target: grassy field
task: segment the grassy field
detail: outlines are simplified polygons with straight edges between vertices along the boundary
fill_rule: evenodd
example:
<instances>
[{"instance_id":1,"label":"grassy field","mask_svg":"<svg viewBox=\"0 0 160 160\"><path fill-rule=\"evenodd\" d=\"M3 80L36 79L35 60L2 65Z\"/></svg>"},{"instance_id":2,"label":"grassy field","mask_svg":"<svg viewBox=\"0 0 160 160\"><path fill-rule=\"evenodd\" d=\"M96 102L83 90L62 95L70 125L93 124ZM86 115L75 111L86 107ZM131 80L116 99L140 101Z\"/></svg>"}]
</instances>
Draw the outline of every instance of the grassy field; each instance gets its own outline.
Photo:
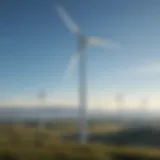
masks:
<instances>
[{"instance_id":1,"label":"grassy field","mask_svg":"<svg viewBox=\"0 0 160 160\"><path fill-rule=\"evenodd\" d=\"M155 160L160 160L160 153L159 149L153 148L144 148L146 147L141 148L128 146L122 146L120 147L112 145L104 145L96 143L90 143L87 145L83 146L75 142L71 141L66 141L61 138L61 134L72 134L77 131L75 124L62 124L62 123L49 129L45 129L40 132L38 132L37 128L32 126L25 126L22 124L12 125L0 125L0 160L70 160L68 159L77 160L84 159L101 160ZM91 134L96 133L101 133L105 132L114 133L118 132L124 128L123 126L119 126L112 124L93 124L89 126L89 131Z\"/></svg>"}]
</instances>

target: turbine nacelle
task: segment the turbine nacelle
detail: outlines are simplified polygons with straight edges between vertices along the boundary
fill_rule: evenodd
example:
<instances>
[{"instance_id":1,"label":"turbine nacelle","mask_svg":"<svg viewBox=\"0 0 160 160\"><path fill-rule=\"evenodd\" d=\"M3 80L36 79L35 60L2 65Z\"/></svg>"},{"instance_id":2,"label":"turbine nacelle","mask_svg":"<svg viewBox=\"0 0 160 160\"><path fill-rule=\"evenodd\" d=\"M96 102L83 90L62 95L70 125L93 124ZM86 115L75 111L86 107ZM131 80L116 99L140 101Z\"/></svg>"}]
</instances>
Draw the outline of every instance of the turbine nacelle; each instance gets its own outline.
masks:
<instances>
[{"instance_id":1,"label":"turbine nacelle","mask_svg":"<svg viewBox=\"0 0 160 160\"><path fill-rule=\"evenodd\" d=\"M101 38L97 37L90 36L90 37L82 35L79 28L71 19L68 15L64 7L63 7L59 5L57 6L57 10L58 12L60 17L65 24L69 30L71 32L77 37L78 45L77 43L78 51L73 55L72 56L70 62L67 69L66 75L71 74L70 72L74 72L73 71L75 67L79 61L80 52L83 52L87 47L92 46L104 48L108 49L112 51L114 51L120 48L119 44L116 43L109 40L105 40Z\"/></svg>"},{"instance_id":2,"label":"turbine nacelle","mask_svg":"<svg viewBox=\"0 0 160 160\"><path fill-rule=\"evenodd\" d=\"M85 49L88 45L88 38L82 35L79 35L78 38L78 52L84 51Z\"/></svg>"}]
</instances>

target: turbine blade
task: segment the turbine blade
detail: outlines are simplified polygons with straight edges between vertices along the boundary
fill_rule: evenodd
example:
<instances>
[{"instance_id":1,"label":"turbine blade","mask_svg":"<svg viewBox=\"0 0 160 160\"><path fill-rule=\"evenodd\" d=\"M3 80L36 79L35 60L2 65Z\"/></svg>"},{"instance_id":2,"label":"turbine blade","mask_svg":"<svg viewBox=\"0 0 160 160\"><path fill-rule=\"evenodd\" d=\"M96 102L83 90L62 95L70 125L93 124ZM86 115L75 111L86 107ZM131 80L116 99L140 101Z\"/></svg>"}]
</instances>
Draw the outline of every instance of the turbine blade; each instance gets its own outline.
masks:
<instances>
[{"instance_id":1,"label":"turbine blade","mask_svg":"<svg viewBox=\"0 0 160 160\"><path fill-rule=\"evenodd\" d=\"M105 40L100 38L94 37L89 37L88 40L88 44L94 46L99 47L103 47L108 49L113 50L115 51L120 49L120 45L117 43L109 40Z\"/></svg>"},{"instance_id":2,"label":"turbine blade","mask_svg":"<svg viewBox=\"0 0 160 160\"><path fill-rule=\"evenodd\" d=\"M78 33L79 32L79 28L71 19L68 15L66 11L63 7L59 6L57 6L57 10L61 19L63 20L61 21L65 21L64 22L67 26L70 31L74 33Z\"/></svg>"},{"instance_id":3,"label":"turbine blade","mask_svg":"<svg viewBox=\"0 0 160 160\"><path fill-rule=\"evenodd\" d=\"M79 62L79 53L74 53L76 54L73 54L71 58L66 71L63 79L65 79L71 77L73 74L75 69Z\"/></svg>"}]
</instances>

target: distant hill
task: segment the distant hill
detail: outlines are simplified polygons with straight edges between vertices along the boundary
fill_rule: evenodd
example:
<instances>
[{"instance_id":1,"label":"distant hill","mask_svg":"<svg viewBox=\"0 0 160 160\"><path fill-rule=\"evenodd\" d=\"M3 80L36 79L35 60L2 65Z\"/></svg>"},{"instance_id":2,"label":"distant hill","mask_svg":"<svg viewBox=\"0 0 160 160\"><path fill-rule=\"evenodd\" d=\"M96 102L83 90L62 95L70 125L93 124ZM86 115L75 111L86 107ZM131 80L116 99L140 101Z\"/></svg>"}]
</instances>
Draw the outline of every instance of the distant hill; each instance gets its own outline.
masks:
<instances>
[{"instance_id":1,"label":"distant hill","mask_svg":"<svg viewBox=\"0 0 160 160\"><path fill-rule=\"evenodd\" d=\"M107 134L103 133L105 134L94 135L90 136L90 141L96 141L101 142L107 144L124 145L143 146L156 147L160 147L160 137L159 139L160 132L160 128L156 127L144 126L142 127L141 125L141 127L126 129L117 133Z\"/></svg>"},{"instance_id":2,"label":"distant hill","mask_svg":"<svg viewBox=\"0 0 160 160\"><path fill-rule=\"evenodd\" d=\"M78 106L51 106L41 107L35 106L27 108L27 107L13 107L7 106L9 107L0 107L0 121L10 120L25 119L50 119L68 117L73 118L78 116ZM106 122L106 121L111 122L126 123L126 122L130 125L134 125L141 122L144 123L152 122L153 123L159 123L160 120L156 117L151 116L147 119L149 120L143 119L144 117L141 116L140 118L138 117L135 118L131 112L126 112L123 119L116 114L111 111L102 111L99 109L89 109L87 113L88 115L88 119L103 122L103 121Z\"/></svg>"},{"instance_id":3,"label":"distant hill","mask_svg":"<svg viewBox=\"0 0 160 160\"><path fill-rule=\"evenodd\" d=\"M41 107L35 106L27 108L28 107L15 107L11 106L13 107L1 107L0 110L0 120L13 119L35 119L39 118L42 119L65 117L77 117L78 115L78 107L72 106L53 106ZM109 112L103 113L105 112L101 113L101 112L94 109L93 110L89 110L87 114L88 114L88 117L93 117L97 119L104 119L109 118L111 117L107 115L111 114Z\"/></svg>"},{"instance_id":4,"label":"distant hill","mask_svg":"<svg viewBox=\"0 0 160 160\"><path fill-rule=\"evenodd\" d=\"M95 142L102 143L106 145L127 146L151 147L156 148L160 148L160 137L159 139L160 131L160 127L142 126L137 126L137 127L125 129L121 131L112 133L106 133L90 134L88 136L88 140L91 142ZM76 140L77 142L79 135L77 134L72 134L74 135L69 135L63 136L64 139L69 140Z\"/></svg>"},{"instance_id":5,"label":"distant hill","mask_svg":"<svg viewBox=\"0 0 160 160\"><path fill-rule=\"evenodd\" d=\"M77 109L66 107L54 107L40 108L36 107L30 108L32 107L28 108L12 107L13 108L6 107L8 108L0 108L0 120L11 119L27 119L25 118L29 119L46 118L63 117L72 117L77 115Z\"/></svg>"}]
</instances>

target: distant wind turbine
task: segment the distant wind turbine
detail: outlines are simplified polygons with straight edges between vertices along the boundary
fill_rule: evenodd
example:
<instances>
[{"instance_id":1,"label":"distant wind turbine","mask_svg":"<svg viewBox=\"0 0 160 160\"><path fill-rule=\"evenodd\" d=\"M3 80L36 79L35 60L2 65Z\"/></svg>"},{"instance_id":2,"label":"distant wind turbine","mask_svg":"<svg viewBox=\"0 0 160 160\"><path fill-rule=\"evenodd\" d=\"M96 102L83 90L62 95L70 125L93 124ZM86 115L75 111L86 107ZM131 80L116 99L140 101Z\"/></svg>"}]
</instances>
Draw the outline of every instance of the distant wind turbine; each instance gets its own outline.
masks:
<instances>
[{"instance_id":1,"label":"distant wind turbine","mask_svg":"<svg viewBox=\"0 0 160 160\"><path fill-rule=\"evenodd\" d=\"M41 119L42 117L39 116L41 115L40 112L39 108L42 104L42 107L45 103L46 94L45 90L42 90L38 92L37 96L38 100L38 104L39 104L37 107L37 125L36 129L37 129L34 136L35 141L35 145L41 146L44 140L44 134L43 136L44 132L43 131L44 127L43 123Z\"/></svg>"},{"instance_id":2,"label":"distant wind turbine","mask_svg":"<svg viewBox=\"0 0 160 160\"><path fill-rule=\"evenodd\" d=\"M124 114L124 111L123 113L124 110L123 111L124 108L124 95L119 93L117 94L116 95L116 101L117 105L118 115L117 116L121 119L119 120L123 120L124 116L123 118Z\"/></svg>"},{"instance_id":3,"label":"distant wind turbine","mask_svg":"<svg viewBox=\"0 0 160 160\"><path fill-rule=\"evenodd\" d=\"M149 100L148 98L145 98L141 100L140 107L140 118L142 119L148 116L147 113L148 115L147 111Z\"/></svg>"},{"instance_id":4,"label":"distant wind turbine","mask_svg":"<svg viewBox=\"0 0 160 160\"><path fill-rule=\"evenodd\" d=\"M68 66L68 68L66 72L65 77L71 76L78 62L79 64L79 113L80 137L80 141L83 145L84 144L87 142L87 118L86 114L87 98L86 87L87 89L86 76L87 76L86 69L86 62L87 58L85 52L84 52L87 47L90 46L105 47L108 49L114 50L119 48L119 45L109 40L105 40L95 37L88 37L81 34L79 27L71 20L63 6L57 5L57 10L61 19L66 25L70 31L71 32L77 37L77 51L71 58L71 60Z\"/></svg>"},{"instance_id":5,"label":"distant wind turbine","mask_svg":"<svg viewBox=\"0 0 160 160\"><path fill-rule=\"evenodd\" d=\"M46 98L47 94L46 96L46 91L44 89L40 91L39 90L38 95L39 105L41 105L44 107ZM38 128L42 130L44 126L42 122L44 120L41 120L42 116L41 118L39 114L38 119L39 117L39 124ZM40 107L41 106L39 106L39 107ZM39 113L40 115L40 112Z\"/></svg>"},{"instance_id":6,"label":"distant wind turbine","mask_svg":"<svg viewBox=\"0 0 160 160\"><path fill-rule=\"evenodd\" d=\"M44 89L39 92L38 93L38 98L41 105L44 105L46 98L46 91Z\"/></svg>"}]
</instances>

